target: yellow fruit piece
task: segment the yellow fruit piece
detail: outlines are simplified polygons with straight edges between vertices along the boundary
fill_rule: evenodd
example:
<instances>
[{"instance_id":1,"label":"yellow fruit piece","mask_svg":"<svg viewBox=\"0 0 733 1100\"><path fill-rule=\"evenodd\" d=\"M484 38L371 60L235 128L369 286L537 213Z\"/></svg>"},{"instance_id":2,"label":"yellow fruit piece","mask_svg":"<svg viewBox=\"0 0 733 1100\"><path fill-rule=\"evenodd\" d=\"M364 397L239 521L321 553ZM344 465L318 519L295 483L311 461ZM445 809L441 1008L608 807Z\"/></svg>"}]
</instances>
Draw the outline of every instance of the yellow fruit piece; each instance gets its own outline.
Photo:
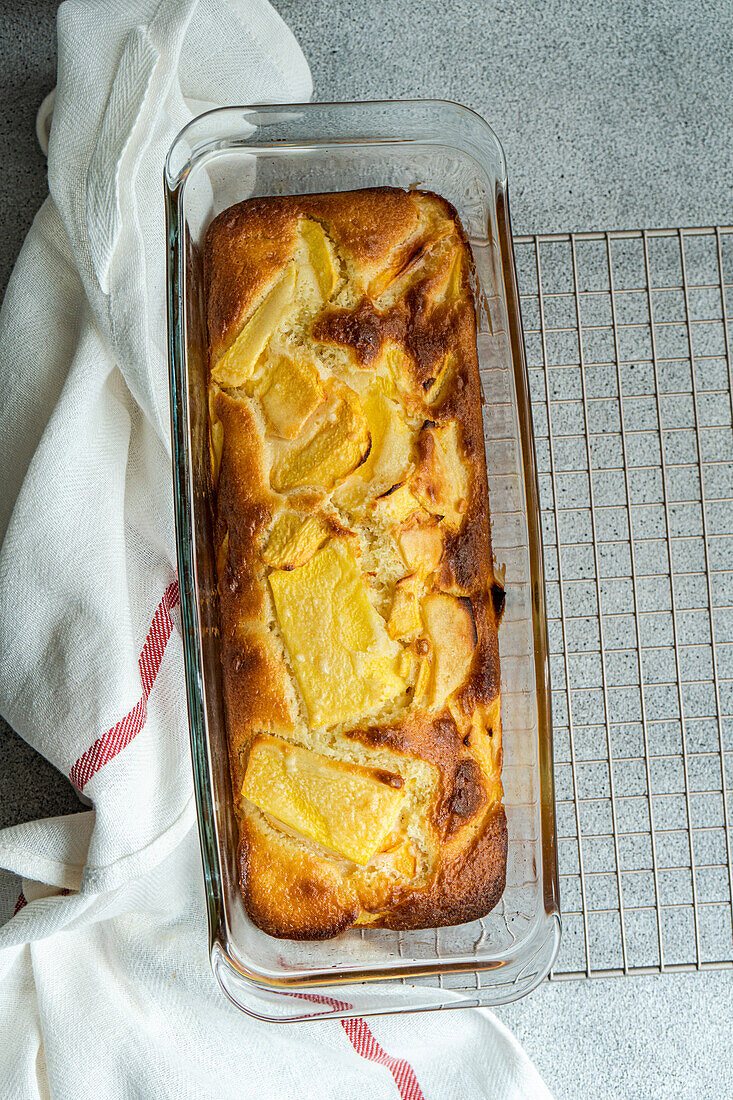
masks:
<instances>
[{"instance_id":1,"label":"yellow fruit piece","mask_svg":"<svg viewBox=\"0 0 733 1100\"><path fill-rule=\"evenodd\" d=\"M403 294L420 278L430 273L430 264L438 259L442 251L439 247L444 240L453 233L453 227L447 224L432 238L413 243L406 252L395 257L391 265L385 268L371 283L369 289L369 295L375 303L388 292L391 300Z\"/></svg>"},{"instance_id":2,"label":"yellow fruit piece","mask_svg":"<svg viewBox=\"0 0 733 1100\"><path fill-rule=\"evenodd\" d=\"M468 504L469 486L469 472L462 458L458 434L458 425L454 419L444 424L423 428L418 445L421 455L421 460L413 480L413 492L425 509L434 515L441 517L446 528L452 531L458 531L462 525Z\"/></svg>"},{"instance_id":3,"label":"yellow fruit piece","mask_svg":"<svg viewBox=\"0 0 733 1100\"><path fill-rule=\"evenodd\" d=\"M445 296L445 300L452 300L458 298L461 292L463 284L463 255L462 250L458 250L451 266L450 272L446 287Z\"/></svg>"},{"instance_id":4,"label":"yellow fruit piece","mask_svg":"<svg viewBox=\"0 0 733 1100\"><path fill-rule=\"evenodd\" d=\"M422 627L418 597L421 586L421 579L418 574L414 574L399 581L396 586L393 603L387 625L387 631L390 637L396 640L409 637L417 633Z\"/></svg>"},{"instance_id":5,"label":"yellow fruit piece","mask_svg":"<svg viewBox=\"0 0 733 1100\"><path fill-rule=\"evenodd\" d=\"M418 705L423 702L428 691L430 685L432 666L432 655L429 651L419 657L419 665L413 693L413 704Z\"/></svg>"},{"instance_id":6,"label":"yellow fruit piece","mask_svg":"<svg viewBox=\"0 0 733 1100\"><path fill-rule=\"evenodd\" d=\"M280 491L307 486L328 490L357 467L369 451L370 439L368 424L357 395L346 387L341 387L338 393L343 393L332 404L315 432L305 444L288 452L272 470L271 485L275 490Z\"/></svg>"},{"instance_id":7,"label":"yellow fruit piece","mask_svg":"<svg viewBox=\"0 0 733 1100\"><path fill-rule=\"evenodd\" d=\"M277 434L289 440L296 436L307 419L323 401L324 391L318 371L314 364L305 359L293 359L282 355L272 367L265 390L261 394L260 400L269 424Z\"/></svg>"},{"instance_id":8,"label":"yellow fruit piece","mask_svg":"<svg viewBox=\"0 0 733 1100\"><path fill-rule=\"evenodd\" d=\"M389 396L396 393L392 379L378 376L372 382L368 391L362 399L362 406L368 422L371 439L371 446L368 457L343 486L339 495L341 503L352 513L358 513L368 500L390 490L397 482L404 481L410 468L412 449L412 434L400 411L400 407ZM413 511L420 507L413 499Z\"/></svg>"},{"instance_id":9,"label":"yellow fruit piece","mask_svg":"<svg viewBox=\"0 0 733 1100\"><path fill-rule=\"evenodd\" d=\"M417 658L409 649L403 648L400 654L397 667L398 674L405 682L410 683L414 680L418 666L418 662Z\"/></svg>"},{"instance_id":10,"label":"yellow fruit piece","mask_svg":"<svg viewBox=\"0 0 733 1100\"><path fill-rule=\"evenodd\" d=\"M373 858L372 863L376 868L393 876L408 880L414 878L417 868L417 861L414 847L410 840L406 839L389 847ZM360 919L358 923L369 923Z\"/></svg>"},{"instance_id":11,"label":"yellow fruit piece","mask_svg":"<svg viewBox=\"0 0 733 1100\"><path fill-rule=\"evenodd\" d=\"M398 400L399 394L393 377L389 370L381 370L375 373L370 384L372 390L394 401Z\"/></svg>"},{"instance_id":12,"label":"yellow fruit piece","mask_svg":"<svg viewBox=\"0 0 733 1100\"><path fill-rule=\"evenodd\" d=\"M293 569L307 562L328 537L328 528L323 518L319 516L311 516L304 518L296 513L287 512L281 514L275 522L262 555L263 562L271 567L281 569Z\"/></svg>"},{"instance_id":13,"label":"yellow fruit piece","mask_svg":"<svg viewBox=\"0 0 733 1100\"><path fill-rule=\"evenodd\" d=\"M422 609L433 654L433 673L428 699L429 705L442 707L447 698L466 680L476 644L476 633L474 620L469 600L440 593L431 593L423 600Z\"/></svg>"},{"instance_id":14,"label":"yellow fruit piece","mask_svg":"<svg viewBox=\"0 0 733 1100\"><path fill-rule=\"evenodd\" d=\"M415 852L412 844L409 840L405 840L400 844L393 848L385 852L385 861L394 873L399 875L404 878L409 879L413 878L415 874L417 866Z\"/></svg>"},{"instance_id":15,"label":"yellow fruit piece","mask_svg":"<svg viewBox=\"0 0 733 1100\"><path fill-rule=\"evenodd\" d=\"M463 251L460 247L456 247L453 252L445 281L442 288L442 293L438 294L441 301L449 302L458 298L462 292L463 284L463 273L464 269L463 258Z\"/></svg>"},{"instance_id":16,"label":"yellow fruit piece","mask_svg":"<svg viewBox=\"0 0 733 1100\"><path fill-rule=\"evenodd\" d=\"M391 777L394 785L384 781L379 774L357 765L331 759L310 750L270 737L259 737L251 749L242 791L243 797L288 827L363 866L382 848L392 832L404 798L401 777Z\"/></svg>"},{"instance_id":17,"label":"yellow fruit piece","mask_svg":"<svg viewBox=\"0 0 733 1100\"><path fill-rule=\"evenodd\" d=\"M300 233L308 248L309 258L324 303L329 300L337 284L339 277L338 266L326 234L321 224L311 219L303 218L300 224Z\"/></svg>"},{"instance_id":18,"label":"yellow fruit piece","mask_svg":"<svg viewBox=\"0 0 733 1100\"><path fill-rule=\"evenodd\" d=\"M381 364L388 370L397 392L403 393L408 392L413 384L411 364L411 360L402 345L391 339L387 339L384 344L380 360Z\"/></svg>"},{"instance_id":19,"label":"yellow fruit piece","mask_svg":"<svg viewBox=\"0 0 733 1100\"><path fill-rule=\"evenodd\" d=\"M385 390L388 383L378 378L364 399L363 406L369 426L372 444L368 459L359 471L359 475L375 492L382 492L403 478L410 462L412 446L412 432L400 413L398 407L388 396Z\"/></svg>"},{"instance_id":20,"label":"yellow fruit piece","mask_svg":"<svg viewBox=\"0 0 733 1100\"><path fill-rule=\"evenodd\" d=\"M215 406L215 399L219 388L211 387L209 391L209 432L211 472L213 484L216 488L218 481L221 459L223 451L224 432L223 425L216 413Z\"/></svg>"},{"instance_id":21,"label":"yellow fruit piece","mask_svg":"<svg viewBox=\"0 0 733 1100\"><path fill-rule=\"evenodd\" d=\"M258 359L288 313L293 299L296 277L295 264L290 262L241 330L231 346L219 359L212 369L212 378L223 386L239 387L251 376Z\"/></svg>"},{"instance_id":22,"label":"yellow fruit piece","mask_svg":"<svg viewBox=\"0 0 733 1100\"><path fill-rule=\"evenodd\" d=\"M457 358L453 352L449 351L446 355L442 365L435 379L426 394L426 401L429 406L438 406L446 396L455 375L457 364Z\"/></svg>"},{"instance_id":23,"label":"yellow fruit piece","mask_svg":"<svg viewBox=\"0 0 733 1100\"><path fill-rule=\"evenodd\" d=\"M397 671L401 647L388 638L383 620L370 602L366 582L349 550L337 540L331 540L305 564L290 571L274 571L269 578L281 631L291 659L292 667L313 725L320 727L349 722L372 713L404 692L407 686Z\"/></svg>"},{"instance_id":24,"label":"yellow fruit piece","mask_svg":"<svg viewBox=\"0 0 733 1100\"><path fill-rule=\"evenodd\" d=\"M442 533L438 524L434 522L430 525L423 524L418 522L404 527L398 534L398 543L404 559L410 569L418 571L424 576L435 570L441 559L444 545Z\"/></svg>"},{"instance_id":25,"label":"yellow fruit piece","mask_svg":"<svg viewBox=\"0 0 733 1100\"><path fill-rule=\"evenodd\" d=\"M470 723L470 729L467 740L471 753L480 764L486 788L488 801L502 798L501 776L502 754L500 701L498 698L487 706L479 705L474 709Z\"/></svg>"},{"instance_id":26,"label":"yellow fruit piece","mask_svg":"<svg viewBox=\"0 0 733 1100\"><path fill-rule=\"evenodd\" d=\"M424 511L413 495L407 483L403 483L392 487L373 501L372 510L375 519L386 526L400 524L404 522L417 513Z\"/></svg>"}]
</instances>

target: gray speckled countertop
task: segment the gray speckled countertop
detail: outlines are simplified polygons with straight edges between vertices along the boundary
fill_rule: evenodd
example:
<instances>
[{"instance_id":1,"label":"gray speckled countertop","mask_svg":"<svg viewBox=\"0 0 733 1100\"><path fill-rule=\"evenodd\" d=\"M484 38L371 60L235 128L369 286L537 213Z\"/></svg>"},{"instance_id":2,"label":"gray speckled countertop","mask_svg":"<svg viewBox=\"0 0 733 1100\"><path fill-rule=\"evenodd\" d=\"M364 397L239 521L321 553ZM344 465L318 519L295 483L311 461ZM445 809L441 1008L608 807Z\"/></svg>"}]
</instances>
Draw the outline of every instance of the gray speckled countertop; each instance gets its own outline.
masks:
<instances>
[{"instance_id":1,"label":"gray speckled countertop","mask_svg":"<svg viewBox=\"0 0 733 1100\"><path fill-rule=\"evenodd\" d=\"M507 153L515 233L728 223L733 219L733 12L728 0L709 0L701 4L623 0L612 5L586 0L519 0L515 4L474 0L385 0L370 5L336 0L275 0L275 5L297 34L312 67L316 99L431 97L454 99L475 109L493 124ZM729 1093L733 1070L731 973L715 972L546 983L529 998L498 1011L531 1055L557 1097L718 1097ZM44 162L34 135L34 111L55 80L55 0L21 0L5 7L0 45L0 192L4 229L0 246L0 289L4 287L23 238L46 192ZM43 762L0 722L0 825L79 809L79 803L66 780Z\"/></svg>"}]
</instances>

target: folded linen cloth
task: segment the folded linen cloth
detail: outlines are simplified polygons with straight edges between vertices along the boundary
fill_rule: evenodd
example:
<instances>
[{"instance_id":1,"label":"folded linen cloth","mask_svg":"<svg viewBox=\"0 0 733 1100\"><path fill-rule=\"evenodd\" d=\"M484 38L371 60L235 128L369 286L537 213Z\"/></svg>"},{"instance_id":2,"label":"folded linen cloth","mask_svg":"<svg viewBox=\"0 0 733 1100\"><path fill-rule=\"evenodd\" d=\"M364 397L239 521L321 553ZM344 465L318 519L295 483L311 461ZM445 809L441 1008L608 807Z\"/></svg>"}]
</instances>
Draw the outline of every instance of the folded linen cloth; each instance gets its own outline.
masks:
<instances>
[{"instance_id":1,"label":"folded linen cloth","mask_svg":"<svg viewBox=\"0 0 733 1100\"><path fill-rule=\"evenodd\" d=\"M4 1097L357 1097L548 1096L527 1057L492 1015L481 1011L275 1027L239 1015L218 990L208 965L202 878L194 821L175 568L167 389L162 164L177 130L206 105L304 100L312 93L308 65L289 31L265 0L68 0L58 11L58 88L39 114L39 136L48 139L49 197L33 223L8 287L0 321L0 469L0 536L0 710L18 733L70 778L94 810L0 830L0 892L10 905L0 930L0 1095Z\"/></svg>"}]
</instances>

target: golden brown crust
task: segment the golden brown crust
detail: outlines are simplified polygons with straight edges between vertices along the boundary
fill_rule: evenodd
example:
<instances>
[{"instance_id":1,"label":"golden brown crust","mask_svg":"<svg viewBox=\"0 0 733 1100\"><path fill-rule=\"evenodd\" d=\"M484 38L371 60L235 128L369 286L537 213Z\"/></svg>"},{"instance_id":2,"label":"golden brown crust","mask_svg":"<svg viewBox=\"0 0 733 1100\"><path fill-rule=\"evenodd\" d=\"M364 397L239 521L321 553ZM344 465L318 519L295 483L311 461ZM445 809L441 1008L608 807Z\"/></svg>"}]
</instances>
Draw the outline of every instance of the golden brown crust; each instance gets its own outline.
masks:
<instances>
[{"instance_id":1,"label":"golden brown crust","mask_svg":"<svg viewBox=\"0 0 733 1100\"><path fill-rule=\"evenodd\" d=\"M403 901L398 901L389 915L382 921L376 922L378 926L404 930L415 928L448 926L477 920L493 909L502 896L505 886L508 839L505 810L500 803L491 808L478 831L468 844L461 845L454 857L441 861L437 874L427 890L407 892Z\"/></svg>"},{"instance_id":2,"label":"golden brown crust","mask_svg":"<svg viewBox=\"0 0 733 1100\"><path fill-rule=\"evenodd\" d=\"M210 351L216 357L233 338L250 306L292 255L298 217L303 213L328 224L329 232L337 247L348 251L356 264L375 272L395 241L407 236L417 223L418 213L414 205L404 202L404 193L389 187L350 193L346 204L339 193L300 197L292 196L248 200L222 212L209 227L206 238L207 317Z\"/></svg>"},{"instance_id":3,"label":"golden brown crust","mask_svg":"<svg viewBox=\"0 0 733 1100\"><path fill-rule=\"evenodd\" d=\"M315 855L305 846L293 844L288 837L269 825L261 814L253 813L243 817L241 823L239 858L242 889L248 912L257 925L271 935L294 939L320 939L332 937L352 925L358 916L359 902L337 869Z\"/></svg>"},{"instance_id":4,"label":"golden brown crust","mask_svg":"<svg viewBox=\"0 0 733 1100\"><path fill-rule=\"evenodd\" d=\"M249 200L221 213L208 230L205 248L212 452L224 694L244 900L252 920L272 936L326 938L356 924L403 929L453 924L478 918L495 906L504 890L507 838L501 783L500 673L497 631L503 600L493 569L474 308L469 282L470 252L453 207L435 195L379 187L359 192ZM402 814L359 864L325 841L322 822L310 834L285 825L258 802L241 797L251 746L264 734L318 751L324 757L364 765L405 792ZM365 713L338 722L339 698L331 699L329 717L315 719L298 646L299 614L289 628L276 593L291 591L283 577L326 567L346 569L345 580L378 610L373 643L383 654L377 675L396 685L374 702L367 679ZM265 338L257 317L283 286L295 303ZM289 372L273 412L267 396L286 359ZM257 354L232 361L251 326ZM314 399L294 409L290 397L311 387ZM409 489L409 508L398 514L392 502Z\"/></svg>"}]
</instances>

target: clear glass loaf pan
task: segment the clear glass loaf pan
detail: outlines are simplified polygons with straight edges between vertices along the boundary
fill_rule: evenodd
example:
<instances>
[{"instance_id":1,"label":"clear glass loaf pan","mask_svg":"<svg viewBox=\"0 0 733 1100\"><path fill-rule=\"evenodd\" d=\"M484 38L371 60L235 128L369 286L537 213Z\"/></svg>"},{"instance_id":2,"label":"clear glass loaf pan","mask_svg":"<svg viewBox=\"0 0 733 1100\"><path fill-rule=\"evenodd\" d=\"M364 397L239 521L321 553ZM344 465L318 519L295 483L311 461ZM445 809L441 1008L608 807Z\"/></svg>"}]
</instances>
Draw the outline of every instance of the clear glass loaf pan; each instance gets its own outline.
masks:
<instances>
[{"instance_id":1,"label":"clear glass loaf pan","mask_svg":"<svg viewBox=\"0 0 733 1100\"><path fill-rule=\"evenodd\" d=\"M560 934L555 838L550 706L542 549L531 415L509 219L505 162L499 142L487 124L470 110L450 103L420 101L244 107L215 110L192 121L175 140L165 164L168 242L168 295L171 417L179 579L194 780L206 888L212 968L226 995L253 1016L278 1021L500 1004L527 994L548 973L558 950ZM281 941L265 935L248 920L237 881L236 840L220 685L216 594L206 467L205 349L200 248L209 221L227 206L251 196L346 190L378 184L435 191L455 206L473 249L486 448L495 557L506 569L506 608L500 632L505 798L509 838L506 892L498 906L483 920L457 927L409 932L357 929L325 942Z\"/></svg>"}]
</instances>

